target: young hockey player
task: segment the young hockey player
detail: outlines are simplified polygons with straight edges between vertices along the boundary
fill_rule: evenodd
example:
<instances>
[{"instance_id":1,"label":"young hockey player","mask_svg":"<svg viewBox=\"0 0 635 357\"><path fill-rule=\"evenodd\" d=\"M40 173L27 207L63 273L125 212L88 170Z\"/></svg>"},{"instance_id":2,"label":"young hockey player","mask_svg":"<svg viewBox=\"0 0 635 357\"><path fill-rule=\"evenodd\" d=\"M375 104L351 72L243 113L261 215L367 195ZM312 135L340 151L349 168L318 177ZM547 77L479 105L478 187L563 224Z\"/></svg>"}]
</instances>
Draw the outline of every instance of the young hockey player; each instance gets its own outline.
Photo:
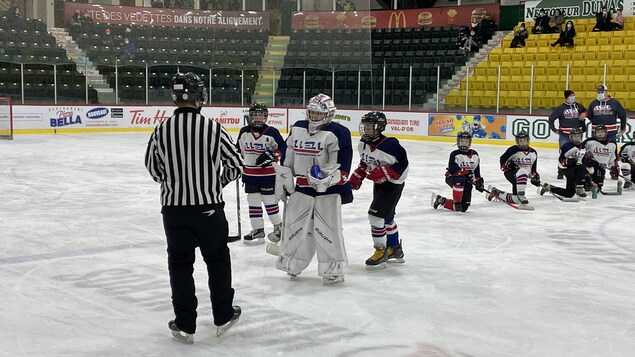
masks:
<instances>
[{"instance_id":1,"label":"young hockey player","mask_svg":"<svg viewBox=\"0 0 635 357\"><path fill-rule=\"evenodd\" d=\"M500 200L510 203L522 205L520 207L530 208L529 203L525 195L525 191L528 179L536 186L540 186L540 176L537 172L537 151L529 146L529 134L525 131L521 131L515 137L516 145L509 147L500 158L500 165L505 177L512 185L512 194L506 193L494 187L487 187L491 193L487 195L487 199L491 201L496 197Z\"/></svg>"},{"instance_id":2,"label":"young hockey player","mask_svg":"<svg viewBox=\"0 0 635 357\"><path fill-rule=\"evenodd\" d=\"M471 203L472 187L480 192L484 192L484 181L480 174L480 159L478 154L475 150L471 149L472 134L466 131L462 131L457 134L457 143L458 149L453 151L450 155L446 175L446 182L452 189L452 199L448 199L436 194L432 193L432 205L435 209L442 205L446 209L455 211L466 212Z\"/></svg>"},{"instance_id":3,"label":"young hockey player","mask_svg":"<svg viewBox=\"0 0 635 357\"><path fill-rule=\"evenodd\" d=\"M359 144L360 163L350 176L349 181L353 189L359 189L365 177L374 182L373 189L373 198L368 213L375 253L365 261L367 269L380 268L385 268L388 261L392 261L401 263L405 262L404 255L398 233L397 226L394 220L396 206L401 196L408 171L408 164L407 153L396 138L387 137L382 134L388 122L383 112L369 112L362 117L360 125L361 142Z\"/></svg>"},{"instance_id":4,"label":"young hockey player","mask_svg":"<svg viewBox=\"0 0 635 357\"><path fill-rule=\"evenodd\" d=\"M581 145L587 150L583 158L583 163L587 168L586 186L585 189L590 189L594 183L598 192L602 191L606 169L612 167L615 163L617 155L617 146L615 142L610 140L606 126L602 124L597 124L593 133L593 137L586 139Z\"/></svg>"},{"instance_id":5,"label":"young hockey player","mask_svg":"<svg viewBox=\"0 0 635 357\"><path fill-rule=\"evenodd\" d=\"M625 143L620 149L619 153L620 159L621 174L626 180L623 187L625 189L631 189L633 183L635 167L635 132L633 132L633 141Z\"/></svg>"},{"instance_id":6,"label":"young hockey player","mask_svg":"<svg viewBox=\"0 0 635 357\"><path fill-rule=\"evenodd\" d=\"M266 124L268 116L268 108L263 104L255 103L250 106L247 118L248 125L241 128L236 144L244 159L245 165L242 178L247 196L252 231L243 237L244 244L251 245L263 244L265 235L262 204L264 203L265 208L273 227L273 232L267 237L274 243L279 241L282 227L282 220L280 216L278 202L274 194L276 173L272 164L281 158L283 159L286 152L286 145L282 137L277 129Z\"/></svg>"},{"instance_id":7,"label":"young hockey player","mask_svg":"<svg viewBox=\"0 0 635 357\"><path fill-rule=\"evenodd\" d=\"M565 142L560 148L559 161L559 166L566 180L566 188L562 188L551 185L547 183L542 183L540 193L542 195L548 191L560 197L571 198L577 195L583 198L587 196L584 189L585 168L582 164L582 158L584 155L583 146L581 145L583 134L582 130L578 128L573 128L569 135L569 141Z\"/></svg>"},{"instance_id":8,"label":"young hockey player","mask_svg":"<svg viewBox=\"0 0 635 357\"><path fill-rule=\"evenodd\" d=\"M290 168L296 179L295 192L290 195L285 210L283 236L281 246L282 252L276 264L278 269L286 272L293 279L308 266L317 250L318 266L318 274L323 277L325 285L344 281L347 258L344 245L341 212L341 205L352 202L352 191L347 179L352 163L352 147L350 130L338 123L332 122L336 109L332 99L328 95L320 94L310 99L306 112L306 120L300 120L293 125L287 140L287 153L283 164Z\"/></svg>"},{"instance_id":9,"label":"young hockey player","mask_svg":"<svg viewBox=\"0 0 635 357\"><path fill-rule=\"evenodd\" d=\"M565 90L564 95L565 101L553 110L553 111L549 117L549 122L550 128L554 133L559 135L559 143L558 147L562 147L569 139L569 135L572 129L576 128L580 128L584 130L584 125L587 114L586 108L581 104L576 101L575 91L571 90ZM559 167L558 170L558 179L563 179L563 173ZM555 121L557 120L559 128L556 128Z\"/></svg>"}]
</instances>

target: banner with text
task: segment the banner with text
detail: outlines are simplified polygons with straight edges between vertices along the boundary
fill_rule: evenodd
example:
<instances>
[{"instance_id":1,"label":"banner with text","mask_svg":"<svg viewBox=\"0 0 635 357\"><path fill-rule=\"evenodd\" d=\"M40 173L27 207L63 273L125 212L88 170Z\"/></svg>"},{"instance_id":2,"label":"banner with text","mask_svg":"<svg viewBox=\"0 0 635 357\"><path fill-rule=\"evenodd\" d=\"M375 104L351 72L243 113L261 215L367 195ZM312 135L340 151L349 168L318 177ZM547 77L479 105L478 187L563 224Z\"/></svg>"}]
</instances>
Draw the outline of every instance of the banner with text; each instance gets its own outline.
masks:
<instances>
[{"instance_id":1,"label":"banner with text","mask_svg":"<svg viewBox=\"0 0 635 357\"><path fill-rule=\"evenodd\" d=\"M624 0L537 0L525 2L525 21L533 21L537 16L540 9L545 9L548 16L553 16L556 9L559 9L567 19L574 18L595 18L596 13L600 12L602 7L605 6L613 12L618 9L623 10L623 15L628 16L632 15L631 8L624 8Z\"/></svg>"},{"instance_id":2,"label":"banner with text","mask_svg":"<svg viewBox=\"0 0 635 357\"><path fill-rule=\"evenodd\" d=\"M140 25L149 26L166 26L189 27L245 29L269 29L269 14L265 12L245 11L213 11L131 7L90 4L84 4L65 2L65 20L69 21L75 12L79 11L82 17L85 10L95 23Z\"/></svg>"},{"instance_id":3,"label":"banner with text","mask_svg":"<svg viewBox=\"0 0 635 357\"><path fill-rule=\"evenodd\" d=\"M460 131L470 131L475 138L506 139L506 128L507 118L505 115L487 114L442 114L430 113L428 121L428 135L433 136L455 136Z\"/></svg>"},{"instance_id":4,"label":"banner with text","mask_svg":"<svg viewBox=\"0 0 635 357\"><path fill-rule=\"evenodd\" d=\"M533 116L507 115L507 127L510 131L510 140L519 132L524 130L529 133L531 141L542 142L558 142L558 135L552 132L549 127L548 116ZM629 119L627 126L627 131L625 135L616 139L618 143L633 141L633 131L635 128L635 119ZM586 124L585 137L592 135L590 122L587 119Z\"/></svg>"},{"instance_id":5,"label":"banner with text","mask_svg":"<svg viewBox=\"0 0 635 357\"><path fill-rule=\"evenodd\" d=\"M405 10L352 11L346 12L294 12L292 24L293 29L329 29L382 28L409 28L423 26L468 25L472 23L478 23L488 11L494 21L498 24L498 16L500 8L500 4L485 4L454 7L440 7Z\"/></svg>"}]
</instances>

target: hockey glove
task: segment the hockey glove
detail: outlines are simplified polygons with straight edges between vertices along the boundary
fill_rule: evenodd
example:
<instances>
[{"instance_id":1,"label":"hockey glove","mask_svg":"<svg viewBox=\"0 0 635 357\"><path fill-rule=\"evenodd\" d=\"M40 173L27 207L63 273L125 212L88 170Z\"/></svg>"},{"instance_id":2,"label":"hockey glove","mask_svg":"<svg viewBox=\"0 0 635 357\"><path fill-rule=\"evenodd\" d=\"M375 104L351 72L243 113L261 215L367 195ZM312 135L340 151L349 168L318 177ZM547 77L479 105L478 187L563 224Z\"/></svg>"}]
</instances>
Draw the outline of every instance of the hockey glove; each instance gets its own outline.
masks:
<instances>
[{"instance_id":1,"label":"hockey glove","mask_svg":"<svg viewBox=\"0 0 635 357\"><path fill-rule=\"evenodd\" d=\"M594 166L596 161L595 160L592 153L590 152L586 152L583 157L582 159L582 163L587 167L592 167Z\"/></svg>"},{"instance_id":2,"label":"hockey glove","mask_svg":"<svg viewBox=\"0 0 635 357\"><path fill-rule=\"evenodd\" d=\"M399 180L400 175L389 166L380 166L382 167L377 167L370 172L367 177L371 180L377 184L382 184L388 181L393 180Z\"/></svg>"},{"instance_id":3,"label":"hockey glove","mask_svg":"<svg viewBox=\"0 0 635 357\"><path fill-rule=\"evenodd\" d=\"M623 151L620 155L620 161L626 163L631 163L630 158L627 152L625 151Z\"/></svg>"},{"instance_id":4,"label":"hockey glove","mask_svg":"<svg viewBox=\"0 0 635 357\"><path fill-rule=\"evenodd\" d=\"M573 156L575 157L570 157L566 159L566 166L569 167L574 167L578 164L578 160L577 157Z\"/></svg>"},{"instance_id":5,"label":"hockey glove","mask_svg":"<svg viewBox=\"0 0 635 357\"><path fill-rule=\"evenodd\" d=\"M277 156L275 152L271 150L267 150L261 154L256 160L255 165L257 166L264 167L268 166L273 162L277 162L278 157Z\"/></svg>"},{"instance_id":6,"label":"hockey glove","mask_svg":"<svg viewBox=\"0 0 635 357\"><path fill-rule=\"evenodd\" d=\"M482 177L477 177L474 182L474 186L476 190L482 193L483 191L484 193L484 181Z\"/></svg>"},{"instance_id":7,"label":"hockey glove","mask_svg":"<svg viewBox=\"0 0 635 357\"><path fill-rule=\"evenodd\" d=\"M516 162L512 161L508 161L506 165L506 166L509 171L517 170L519 167Z\"/></svg>"},{"instance_id":8,"label":"hockey glove","mask_svg":"<svg viewBox=\"0 0 635 357\"><path fill-rule=\"evenodd\" d=\"M310 167L307 173L307 178L309 183L317 192L321 193L325 192L331 186L338 184L342 179L341 171L339 169L339 163L334 167L320 169L323 176L322 179L315 177L310 173Z\"/></svg>"},{"instance_id":9,"label":"hockey glove","mask_svg":"<svg viewBox=\"0 0 635 357\"><path fill-rule=\"evenodd\" d=\"M531 184L537 187L540 187L541 182L540 177L541 176L537 173L532 173L531 176L530 180Z\"/></svg>"},{"instance_id":10,"label":"hockey glove","mask_svg":"<svg viewBox=\"0 0 635 357\"><path fill-rule=\"evenodd\" d=\"M367 175L366 171L366 165L362 164L360 164L353 172L349 178L349 181L352 187L352 189L357 190L360 188L364 179Z\"/></svg>"}]
</instances>

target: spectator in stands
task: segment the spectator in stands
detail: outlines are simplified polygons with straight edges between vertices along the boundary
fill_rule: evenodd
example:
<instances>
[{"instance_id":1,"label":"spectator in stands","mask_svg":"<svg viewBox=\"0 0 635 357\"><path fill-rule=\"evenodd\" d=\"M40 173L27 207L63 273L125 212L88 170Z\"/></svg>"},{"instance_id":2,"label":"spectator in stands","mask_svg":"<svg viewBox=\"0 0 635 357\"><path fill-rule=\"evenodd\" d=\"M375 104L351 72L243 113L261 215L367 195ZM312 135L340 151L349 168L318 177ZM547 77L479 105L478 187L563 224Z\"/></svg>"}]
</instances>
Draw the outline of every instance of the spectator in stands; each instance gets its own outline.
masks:
<instances>
[{"instance_id":1,"label":"spectator in stands","mask_svg":"<svg viewBox=\"0 0 635 357\"><path fill-rule=\"evenodd\" d=\"M164 7L164 3L163 0L152 0L151 3L151 7L156 8L162 8Z\"/></svg>"},{"instance_id":2,"label":"spectator in stands","mask_svg":"<svg viewBox=\"0 0 635 357\"><path fill-rule=\"evenodd\" d=\"M128 39L132 42L136 42L137 41L136 34L132 29L131 27L126 27L124 37Z\"/></svg>"},{"instance_id":3,"label":"spectator in stands","mask_svg":"<svg viewBox=\"0 0 635 357\"><path fill-rule=\"evenodd\" d=\"M514 37L511 42L510 47L511 48L524 47L525 45L525 41L528 37L528 32L526 28L525 23L522 23L519 29L519 30L514 33Z\"/></svg>"},{"instance_id":4,"label":"spectator in stands","mask_svg":"<svg viewBox=\"0 0 635 357\"><path fill-rule=\"evenodd\" d=\"M70 19L69 24L71 28L80 28L82 24L82 20L81 17L80 12L81 11L77 10Z\"/></svg>"},{"instance_id":5,"label":"spectator in stands","mask_svg":"<svg viewBox=\"0 0 635 357\"><path fill-rule=\"evenodd\" d=\"M91 28L94 24L93 20L90 15L90 13L86 10L84 10L83 15L83 16L81 19L81 24L82 28Z\"/></svg>"},{"instance_id":6,"label":"spectator in stands","mask_svg":"<svg viewBox=\"0 0 635 357\"><path fill-rule=\"evenodd\" d=\"M624 18L622 14L622 10L619 10L618 8L615 15L611 21L611 24L613 28L613 30L622 30L623 28Z\"/></svg>"},{"instance_id":7,"label":"spectator in stands","mask_svg":"<svg viewBox=\"0 0 635 357\"><path fill-rule=\"evenodd\" d=\"M221 10L221 5L219 0L206 0L202 8L204 10Z\"/></svg>"},{"instance_id":8,"label":"spectator in stands","mask_svg":"<svg viewBox=\"0 0 635 357\"><path fill-rule=\"evenodd\" d=\"M535 34L548 33L551 31L551 27L549 25L550 18L549 17L546 13L544 9L540 9L538 16L535 19L535 23L533 28L532 29L532 33Z\"/></svg>"},{"instance_id":9,"label":"spectator in stands","mask_svg":"<svg viewBox=\"0 0 635 357\"><path fill-rule=\"evenodd\" d=\"M555 42L551 44L552 47L558 45L559 43L561 47L564 46L574 46L574 38L576 34L575 28L572 21L567 21L565 28L560 34L559 39Z\"/></svg>"},{"instance_id":10,"label":"spectator in stands","mask_svg":"<svg viewBox=\"0 0 635 357\"><path fill-rule=\"evenodd\" d=\"M352 0L344 0L344 1L342 4L342 11L356 11L356 9L355 5Z\"/></svg>"},{"instance_id":11,"label":"spectator in stands","mask_svg":"<svg viewBox=\"0 0 635 357\"><path fill-rule=\"evenodd\" d=\"M129 38L124 38L123 44L121 46L121 53L120 58L123 60L133 60L137 51L136 44L128 39Z\"/></svg>"},{"instance_id":12,"label":"spectator in stands","mask_svg":"<svg viewBox=\"0 0 635 357\"><path fill-rule=\"evenodd\" d=\"M240 10L240 4L238 0L229 0L228 3L228 9L233 11L237 11Z\"/></svg>"},{"instance_id":13,"label":"spectator in stands","mask_svg":"<svg viewBox=\"0 0 635 357\"><path fill-rule=\"evenodd\" d=\"M20 8L19 7L15 7L9 11L9 23L13 29L20 29L22 28L24 23L24 19Z\"/></svg>"},{"instance_id":14,"label":"spectator in stands","mask_svg":"<svg viewBox=\"0 0 635 357\"><path fill-rule=\"evenodd\" d=\"M597 13L596 16L596 24L592 31L596 32L599 31L612 31L613 27L611 22L612 18L610 13L608 11L606 6L602 7L602 11Z\"/></svg>"},{"instance_id":15,"label":"spectator in stands","mask_svg":"<svg viewBox=\"0 0 635 357\"><path fill-rule=\"evenodd\" d=\"M104 35L102 37L102 45L105 47L113 47L114 43L114 38L112 34L111 33L111 29L107 27L104 31Z\"/></svg>"},{"instance_id":16,"label":"spectator in stands","mask_svg":"<svg viewBox=\"0 0 635 357\"><path fill-rule=\"evenodd\" d=\"M552 16L550 21L551 31L553 33L561 33L563 29L562 30L562 26L565 22L565 18L560 9L556 9L553 16Z\"/></svg>"},{"instance_id":17,"label":"spectator in stands","mask_svg":"<svg viewBox=\"0 0 635 357\"><path fill-rule=\"evenodd\" d=\"M486 12L483 19L479 23L477 27L477 33L483 43L487 43L491 39L493 35L496 30L496 25L492 19L490 13Z\"/></svg>"},{"instance_id":18,"label":"spectator in stands","mask_svg":"<svg viewBox=\"0 0 635 357\"><path fill-rule=\"evenodd\" d=\"M480 43L480 38L477 34L475 30L476 29L471 29L469 33L465 33L461 39L461 47L465 52L467 54L471 52L473 52L478 51Z\"/></svg>"}]
</instances>

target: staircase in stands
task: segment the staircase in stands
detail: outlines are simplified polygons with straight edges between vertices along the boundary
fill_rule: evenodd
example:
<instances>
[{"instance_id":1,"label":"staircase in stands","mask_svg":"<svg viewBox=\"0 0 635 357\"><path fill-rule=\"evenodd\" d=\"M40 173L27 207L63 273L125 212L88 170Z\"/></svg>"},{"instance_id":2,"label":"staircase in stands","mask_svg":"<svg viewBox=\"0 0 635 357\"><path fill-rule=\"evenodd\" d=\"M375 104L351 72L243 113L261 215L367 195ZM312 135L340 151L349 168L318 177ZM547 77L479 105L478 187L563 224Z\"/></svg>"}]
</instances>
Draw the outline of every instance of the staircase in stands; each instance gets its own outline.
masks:
<instances>
[{"instance_id":1,"label":"staircase in stands","mask_svg":"<svg viewBox=\"0 0 635 357\"><path fill-rule=\"evenodd\" d=\"M253 101L265 104L269 106L274 106L273 97L277 87L277 84L281 74L281 70L284 65L284 59L287 53L287 49L290 38L289 36L269 36L267 45L258 77L253 97Z\"/></svg>"},{"instance_id":2,"label":"staircase in stands","mask_svg":"<svg viewBox=\"0 0 635 357\"><path fill-rule=\"evenodd\" d=\"M445 97L454 89L459 88L462 80L466 77L467 73L473 72L478 63L487 59L488 55L492 50L494 48L500 47L503 40L511 31L497 31L489 42L480 48L478 53L468 59L469 60L452 78L440 83L440 88L439 92L432 95L423 106L423 110L436 110L437 96L439 97L439 110L444 110L445 106Z\"/></svg>"},{"instance_id":3,"label":"staircase in stands","mask_svg":"<svg viewBox=\"0 0 635 357\"><path fill-rule=\"evenodd\" d=\"M91 84L97 92L99 103L116 103L116 100L114 91L86 55L79 47L65 28L49 28L48 32L55 37L56 41L67 53L67 57L75 62L78 72L83 73L87 78L89 86Z\"/></svg>"}]
</instances>

